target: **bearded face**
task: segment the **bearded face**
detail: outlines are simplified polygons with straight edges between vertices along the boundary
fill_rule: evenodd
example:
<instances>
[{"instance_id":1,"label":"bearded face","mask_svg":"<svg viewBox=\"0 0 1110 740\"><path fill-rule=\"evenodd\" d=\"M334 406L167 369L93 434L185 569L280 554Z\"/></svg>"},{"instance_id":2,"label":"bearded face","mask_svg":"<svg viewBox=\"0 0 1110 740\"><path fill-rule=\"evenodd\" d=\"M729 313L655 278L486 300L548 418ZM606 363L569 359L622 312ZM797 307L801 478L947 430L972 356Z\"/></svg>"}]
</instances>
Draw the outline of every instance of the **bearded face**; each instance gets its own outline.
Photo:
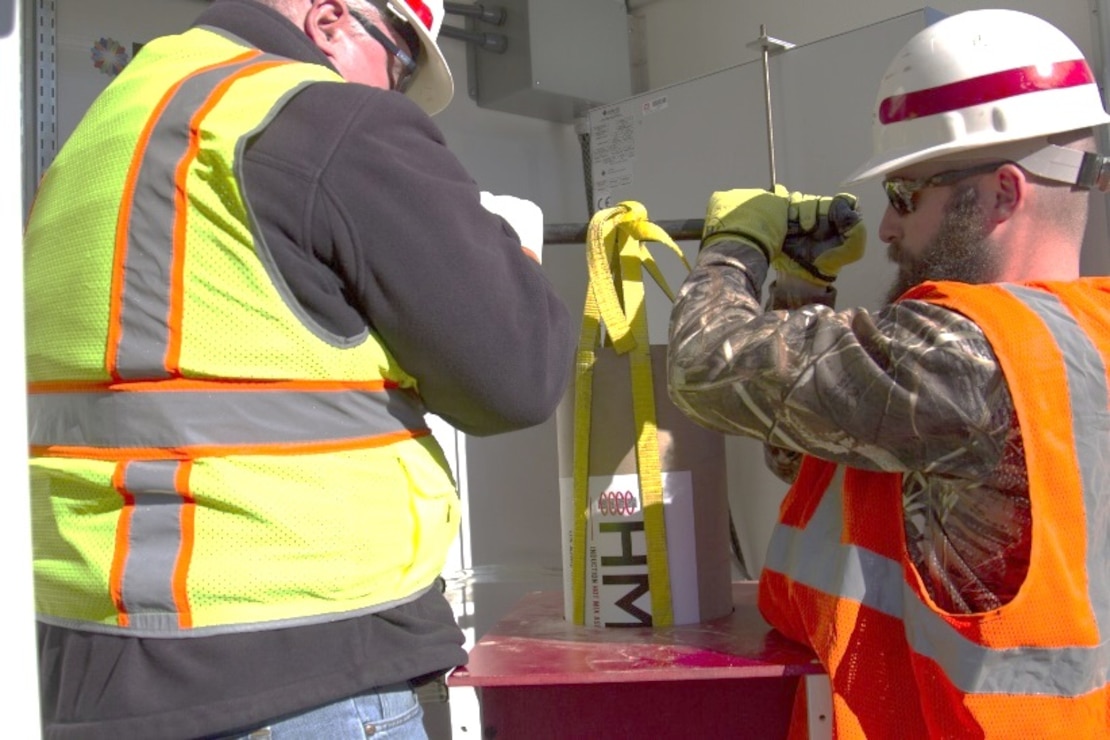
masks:
<instances>
[{"instance_id":1,"label":"bearded face","mask_svg":"<svg viewBox=\"0 0 1110 740\"><path fill-rule=\"evenodd\" d=\"M936 236L926 245L920 254L911 255L897 242L890 243L887 257L898 266L898 273L886 296L886 303L891 303L908 289L925 281L949 280L972 284L994 282L1000 273L999 259L986 239L989 233L986 216L980 205L976 188L970 184L955 191L948 202Z\"/></svg>"}]
</instances>

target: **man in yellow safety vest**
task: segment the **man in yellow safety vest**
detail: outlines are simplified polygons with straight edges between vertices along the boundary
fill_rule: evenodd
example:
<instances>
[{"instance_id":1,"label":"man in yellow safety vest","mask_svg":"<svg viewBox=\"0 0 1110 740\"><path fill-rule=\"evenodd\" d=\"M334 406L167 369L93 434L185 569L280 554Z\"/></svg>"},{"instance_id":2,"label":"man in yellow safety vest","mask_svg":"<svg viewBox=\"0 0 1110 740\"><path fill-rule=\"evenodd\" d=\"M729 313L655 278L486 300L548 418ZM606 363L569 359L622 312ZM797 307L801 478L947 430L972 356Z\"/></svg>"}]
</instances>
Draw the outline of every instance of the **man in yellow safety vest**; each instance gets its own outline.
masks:
<instances>
[{"instance_id":1,"label":"man in yellow safety vest","mask_svg":"<svg viewBox=\"0 0 1110 740\"><path fill-rule=\"evenodd\" d=\"M453 81L436 40L445 14L443 0L214 0L187 32L151 40L96 100L44 176L26 232L26 288L33 531L44 727L46 738L174 738L247 736L266 727L268 737L360 738L389 729L391 737L424 737L415 687L464 662L463 637L437 581L459 526L460 507L451 471L424 418L431 411L466 433L487 436L539 424L551 415L568 381L575 341L570 315L542 271L542 212L527 200L480 192L430 119L452 99Z\"/></svg>"}]
</instances>

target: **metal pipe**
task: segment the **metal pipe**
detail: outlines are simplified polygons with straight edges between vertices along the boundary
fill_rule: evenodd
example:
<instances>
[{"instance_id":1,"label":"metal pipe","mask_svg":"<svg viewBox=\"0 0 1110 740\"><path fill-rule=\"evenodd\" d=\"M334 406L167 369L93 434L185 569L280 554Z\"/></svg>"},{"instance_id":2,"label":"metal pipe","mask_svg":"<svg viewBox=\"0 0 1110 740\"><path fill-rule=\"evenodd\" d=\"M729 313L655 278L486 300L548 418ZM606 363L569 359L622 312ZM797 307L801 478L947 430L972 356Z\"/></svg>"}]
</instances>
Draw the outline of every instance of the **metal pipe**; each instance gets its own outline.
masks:
<instances>
[{"instance_id":1,"label":"metal pipe","mask_svg":"<svg viewBox=\"0 0 1110 740\"><path fill-rule=\"evenodd\" d=\"M486 6L480 3L466 4L462 3L444 2L444 9L447 14L468 16L493 25L500 25L505 21L506 15L505 8L500 6Z\"/></svg>"},{"instance_id":2,"label":"metal pipe","mask_svg":"<svg viewBox=\"0 0 1110 740\"><path fill-rule=\"evenodd\" d=\"M505 53L508 44L507 37L503 34L498 33L476 32L467 31L448 25L443 25L440 30L441 35L464 41L491 52L498 53Z\"/></svg>"},{"instance_id":3,"label":"metal pipe","mask_svg":"<svg viewBox=\"0 0 1110 740\"><path fill-rule=\"evenodd\" d=\"M585 244L588 236L589 224L569 223L545 224L544 231L544 244ZM700 241L704 225L704 219L680 219L652 221L662 229L675 241Z\"/></svg>"}]
</instances>

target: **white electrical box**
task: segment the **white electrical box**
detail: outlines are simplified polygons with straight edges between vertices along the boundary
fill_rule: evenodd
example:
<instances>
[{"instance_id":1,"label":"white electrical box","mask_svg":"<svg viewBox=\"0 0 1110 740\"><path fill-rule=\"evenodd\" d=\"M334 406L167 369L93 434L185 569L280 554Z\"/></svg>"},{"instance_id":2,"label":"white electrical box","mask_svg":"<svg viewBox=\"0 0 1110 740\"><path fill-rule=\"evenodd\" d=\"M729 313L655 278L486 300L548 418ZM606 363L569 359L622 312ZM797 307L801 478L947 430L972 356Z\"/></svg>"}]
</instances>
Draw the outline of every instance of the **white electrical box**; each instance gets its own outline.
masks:
<instances>
[{"instance_id":1,"label":"white electrical box","mask_svg":"<svg viewBox=\"0 0 1110 740\"><path fill-rule=\"evenodd\" d=\"M592 107L628 97L632 94L628 16L623 0L492 0L505 9L504 22L498 26L468 17L466 27L471 33L498 33L506 35L506 51L498 53L468 44L467 57L470 96L481 107L553 121L568 123Z\"/></svg>"}]
</instances>

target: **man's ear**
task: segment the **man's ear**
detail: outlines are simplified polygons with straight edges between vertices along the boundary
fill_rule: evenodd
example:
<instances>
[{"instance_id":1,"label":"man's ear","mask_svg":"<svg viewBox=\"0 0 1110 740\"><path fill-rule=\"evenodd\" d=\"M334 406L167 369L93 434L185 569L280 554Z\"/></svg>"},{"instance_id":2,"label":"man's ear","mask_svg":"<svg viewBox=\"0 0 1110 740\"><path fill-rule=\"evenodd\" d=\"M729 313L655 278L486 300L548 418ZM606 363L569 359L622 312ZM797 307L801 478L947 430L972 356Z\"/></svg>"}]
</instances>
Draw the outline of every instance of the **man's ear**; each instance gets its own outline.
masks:
<instances>
[{"instance_id":1,"label":"man's ear","mask_svg":"<svg viewBox=\"0 0 1110 740\"><path fill-rule=\"evenodd\" d=\"M1011 218L1024 203L1030 185L1023 170L1016 165L1009 163L1001 165L990 180L992 198L988 201L991 205L988 215L994 223L1001 223Z\"/></svg>"},{"instance_id":2,"label":"man's ear","mask_svg":"<svg viewBox=\"0 0 1110 740\"><path fill-rule=\"evenodd\" d=\"M303 22L303 30L310 40L326 55L330 58L336 57L336 45L344 41L342 20L344 15L349 12L341 0L313 0Z\"/></svg>"}]
</instances>

